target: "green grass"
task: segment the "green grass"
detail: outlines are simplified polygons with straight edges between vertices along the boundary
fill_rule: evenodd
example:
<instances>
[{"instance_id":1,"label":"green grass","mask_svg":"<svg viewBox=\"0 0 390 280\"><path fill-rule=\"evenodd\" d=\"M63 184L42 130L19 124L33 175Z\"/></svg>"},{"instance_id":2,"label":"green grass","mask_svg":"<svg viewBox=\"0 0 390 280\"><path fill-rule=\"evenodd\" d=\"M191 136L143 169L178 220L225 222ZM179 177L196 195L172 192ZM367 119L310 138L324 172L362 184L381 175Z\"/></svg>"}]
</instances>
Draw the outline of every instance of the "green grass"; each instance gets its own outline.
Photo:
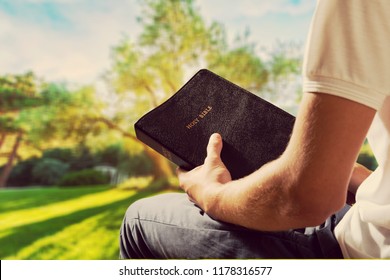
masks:
<instances>
[{"instance_id":1,"label":"green grass","mask_svg":"<svg viewBox=\"0 0 390 280\"><path fill-rule=\"evenodd\" d=\"M137 199L155 194L151 191L138 192L105 187L79 187L75 188L37 188L4 190L0 190L0 259L118 259L118 244L119 229L124 214L128 206Z\"/></svg>"}]
</instances>

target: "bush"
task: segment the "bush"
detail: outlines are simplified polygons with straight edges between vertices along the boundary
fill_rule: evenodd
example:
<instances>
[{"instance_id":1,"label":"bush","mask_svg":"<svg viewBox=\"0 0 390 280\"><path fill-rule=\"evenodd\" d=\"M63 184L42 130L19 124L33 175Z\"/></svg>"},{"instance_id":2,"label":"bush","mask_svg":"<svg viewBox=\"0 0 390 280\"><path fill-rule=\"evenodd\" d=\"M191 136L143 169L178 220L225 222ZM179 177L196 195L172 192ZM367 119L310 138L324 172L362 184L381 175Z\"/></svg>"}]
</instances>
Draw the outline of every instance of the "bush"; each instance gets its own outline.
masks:
<instances>
[{"instance_id":1,"label":"bush","mask_svg":"<svg viewBox=\"0 0 390 280\"><path fill-rule=\"evenodd\" d=\"M44 151L42 155L42 158L47 158L56 159L68 164L72 164L71 163L74 159L74 152L69 148L52 148L54 149L49 149Z\"/></svg>"},{"instance_id":2,"label":"bush","mask_svg":"<svg viewBox=\"0 0 390 280\"><path fill-rule=\"evenodd\" d=\"M98 162L103 165L117 166L124 160L128 157L127 153L124 151L122 145L118 144L113 144L109 146L98 152L94 155L98 158Z\"/></svg>"},{"instance_id":3,"label":"bush","mask_svg":"<svg viewBox=\"0 0 390 280\"><path fill-rule=\"evenodd\" d=\"M52 185L57 184L60 178L68 171L69 165L59 160L55 159L48 158L44 158L39 161L32 169L32 176L35 182L45 185Z\"/></svg>"},{"instance_id":4,"label":"bush","mask_svg":"<svg viewBox=\"0 0 390 280\"><path fill-rule=\"evenodd\" d=\"M109 184L110 182L110 176L106 173L104 173L100 171L92 169L86 169L79 171L71 172L63 176L59 182L60 187L61 186L71 186L92 185L96 185Z\"/></svg>"},{"instance_id":5,"label":"bush","mask_svg":"<svg viewBox=\"0 0 390 280\"><path fill-rule=\"evenodd\" d=\"M34 157L27 160L18 163L12 170L10 176L8 180L8 185L11 186L19 186L17 187L27 186L35 184L39 184L39 182L33 182L35 181L32 174L33 169L40 161L41 160L35 157Z\"/></svg>"},{"instance_id":6,"label":"bush","mask_svg":"<svg viewBox=\"0 0 390 280\"><path fill-rule=\"evenodd\" d=\"M122 173L126 173L130 176L139 177L149 176L153 171L154 166L153 165L152 161L143 153L135 155L132 155L127 158L123 158L120 163L118 167L118 168Z\"/></svg>"}]
</instances>

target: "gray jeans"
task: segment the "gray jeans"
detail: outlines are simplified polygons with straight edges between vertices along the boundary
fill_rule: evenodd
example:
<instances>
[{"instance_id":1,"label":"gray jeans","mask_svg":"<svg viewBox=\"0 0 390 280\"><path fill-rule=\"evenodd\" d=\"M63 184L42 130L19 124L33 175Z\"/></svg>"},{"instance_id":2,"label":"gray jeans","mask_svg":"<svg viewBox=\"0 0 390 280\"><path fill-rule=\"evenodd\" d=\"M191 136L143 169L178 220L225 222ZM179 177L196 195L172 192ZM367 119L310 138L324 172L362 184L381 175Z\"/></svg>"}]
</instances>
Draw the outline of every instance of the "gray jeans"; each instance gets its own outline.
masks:
<instances>
[{"instance_id":1,"label":"gray jeans","mask_svg":"<svg viewBox=\"0 0 390 280\"><path fill-rule=\"evenodd\" d=\"M214 220L189 201L186 194L170 193L155 196L137 201L130 206L125 215L120 231L120 257L124 259L136 258L157 259L197 259L210 258L215 259L282 258L343 258L339 246L333 234L334 227L348 210L350 206L345 206L342 210L328 218L325 223L317 227L291 230L280 232L266 232L251 230L238 226Z\"/></svg>"}]
</instances>

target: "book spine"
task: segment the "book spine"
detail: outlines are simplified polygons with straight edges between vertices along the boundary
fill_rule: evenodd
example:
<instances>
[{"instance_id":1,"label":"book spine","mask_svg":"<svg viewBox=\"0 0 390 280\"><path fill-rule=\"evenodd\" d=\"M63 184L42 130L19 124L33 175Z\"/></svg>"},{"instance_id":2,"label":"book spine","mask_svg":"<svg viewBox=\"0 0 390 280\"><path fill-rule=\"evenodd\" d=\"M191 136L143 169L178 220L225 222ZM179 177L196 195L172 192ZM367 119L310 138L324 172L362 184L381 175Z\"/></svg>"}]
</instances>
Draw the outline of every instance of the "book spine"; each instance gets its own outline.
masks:
<instances>
[{"instance_id":1,"label":"book spine","mask_svg":"<svg viewBox=\"0 0 390 280\"><path fill-rule=\"evenodd\" d=\"M137 139L138 139L145 144L166 158L180 167L187 170L190 170L195 167L193 166L184 159L180 157L176 154L157 141L152 137L146 133L140 128L136 125L135 126L135 131Z\"/></svg>"}]
</instances>

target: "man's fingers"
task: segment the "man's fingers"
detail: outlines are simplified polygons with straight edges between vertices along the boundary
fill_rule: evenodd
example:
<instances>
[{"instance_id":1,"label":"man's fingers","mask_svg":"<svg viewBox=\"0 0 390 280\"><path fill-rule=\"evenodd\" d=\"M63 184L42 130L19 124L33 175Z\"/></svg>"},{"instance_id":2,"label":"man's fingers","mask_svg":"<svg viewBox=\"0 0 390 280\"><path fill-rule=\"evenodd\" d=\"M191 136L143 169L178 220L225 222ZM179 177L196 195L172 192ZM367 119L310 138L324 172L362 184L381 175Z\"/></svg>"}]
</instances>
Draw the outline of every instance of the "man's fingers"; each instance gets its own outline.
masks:
<instances>
[{"instance_id":1,"label":"man's fingers","mask_svg":"<svg viewBox=\"0 0 390 280\"><path fill-rule=\"evenodd\" d=\"M179 187L185 191L186 193L187 191L187 189L191 186L187 183L190 181L191 181L191 174L193 174L193 172L199 169L200 169L201 166L197 166L199 167L196 167L190 171L177 167L176 172L177 175L180 183Z\"/></svg>"},{"instance_id":2,"label":"man's fingers","mask_svg":"<svg viewBox=\"0 0 390 280\"><path fill-rule=\"evenodd\" d=\"M176 169L176 173L179 177L180 176L185 173L189 171L183 169L179 167L177 167Z\"/></svg>"},{"instance_id":3,"label":"man's fingers","mask_svg":"<svg viewBox=\"0 0 390 280\"><path fill-rule=\"evenodd\" d=\"M184 191L184 184L183 184L186 180L188 171L181 168L177 167L176 172L177 175L180 183L180 189L181 187Z\"/></svg>"},{"instance_id":4,"label":"man's fingers","mask_svg":"<svg viewBox=\"0 0 390 280\"><path fill-rule=\"evenodd\" d=\"M216 160L220 160L220 156L222 149L223 144L222 143L222 138L220 134L216 133L215 133L210 136L207 148L207 156L205 160L205 162L209 161L213 162Z\"/></svg>"}]
</instances>

